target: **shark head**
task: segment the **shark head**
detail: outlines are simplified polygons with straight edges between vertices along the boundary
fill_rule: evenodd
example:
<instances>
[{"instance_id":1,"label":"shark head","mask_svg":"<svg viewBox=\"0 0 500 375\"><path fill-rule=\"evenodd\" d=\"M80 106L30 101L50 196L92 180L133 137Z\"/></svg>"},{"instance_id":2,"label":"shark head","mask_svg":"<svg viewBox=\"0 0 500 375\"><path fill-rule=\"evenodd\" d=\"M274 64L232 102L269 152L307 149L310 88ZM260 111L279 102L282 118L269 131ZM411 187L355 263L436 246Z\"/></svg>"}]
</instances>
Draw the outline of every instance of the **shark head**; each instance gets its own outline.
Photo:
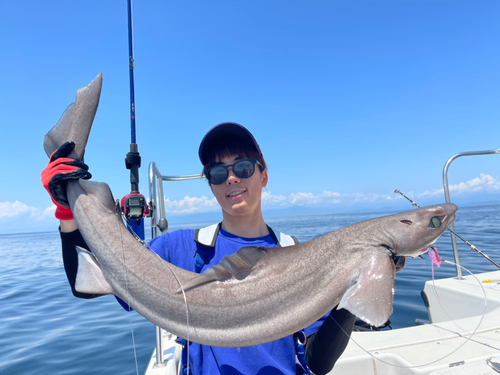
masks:
<instances>
[{"instance_id":1,"label":"shark head","mask_svg":"<svg viewBox=\"0 0 500 375\"><path fill-rule=\"evenodd\" d=\"M380 230L385 233L384 240L380 245L391 251L394 255L415 257L424 253L435 243L437 239L448 227L455 218L455 213L458 209L456 205L451 203L442 204L429 206L386 217L389 220L384 220L384 228Z\"/></svg>"},{"instance_id":2,"label":"shark head","mask_svg":"<svg viewBox=\"0 0 500 375\"><path fill-rule=\"evenodd\" d=\"M359 262L360 257L352 258L351 262L361 264L359 268L351 267L357 271L351 275L349 287L343 295L338 308L344 308L371 325L379 326L386 322L392 312L394 292L394 278L396 269L393 262L387 253L399 256L409 256L414 257L426 252L435 242L440 235L444 232L454 219L457 206L453 204L440 204L370 220L353 225L352 230L347 232L353 244L352 248L364 249L364 253L360 250L362 262Z\"/></svg>"}]
</instances>

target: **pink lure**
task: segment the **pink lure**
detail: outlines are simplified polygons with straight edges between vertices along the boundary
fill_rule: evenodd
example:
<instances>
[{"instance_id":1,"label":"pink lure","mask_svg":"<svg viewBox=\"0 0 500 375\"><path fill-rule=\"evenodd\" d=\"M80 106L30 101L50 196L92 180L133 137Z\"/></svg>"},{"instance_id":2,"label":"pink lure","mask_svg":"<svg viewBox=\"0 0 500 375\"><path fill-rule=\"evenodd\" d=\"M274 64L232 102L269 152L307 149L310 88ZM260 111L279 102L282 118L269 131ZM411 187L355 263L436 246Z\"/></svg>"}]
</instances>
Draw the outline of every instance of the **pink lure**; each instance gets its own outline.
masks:
<instances>
[{"instance_id":1,"label":"pink lure","mask_svg":"<svg viewBox=\"0 0 500 375\"><path fill-rule=\"evenodd\" d=\"M430 251L429 249L429 255L431 259L433 264L436 264L439 268L442 260L439 255L436 247L432 247Z\"/></svg>"}]
</instances>

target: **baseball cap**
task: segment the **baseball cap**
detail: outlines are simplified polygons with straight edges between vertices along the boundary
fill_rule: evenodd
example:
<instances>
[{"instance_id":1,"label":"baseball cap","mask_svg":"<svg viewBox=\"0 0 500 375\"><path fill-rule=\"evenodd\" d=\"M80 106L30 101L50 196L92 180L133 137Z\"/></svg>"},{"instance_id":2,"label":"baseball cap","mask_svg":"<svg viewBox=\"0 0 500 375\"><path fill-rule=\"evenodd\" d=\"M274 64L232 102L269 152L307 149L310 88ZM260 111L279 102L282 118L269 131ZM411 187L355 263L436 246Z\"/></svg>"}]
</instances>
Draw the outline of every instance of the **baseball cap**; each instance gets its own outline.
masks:
<instances>
[{"instance_id":1,"label":"baseball cap","mask_svg":"<svg viewBox=\"0 0 500 375\"><path fill-rule=\"evenodd\" d=\"M257 142L251 133L243 126L234 122L224 122L215 126L206 133L200 144L199 151L199 157L202 164L206 165L215 148L220 147L221 142L224 142L224 137L232 140L237 139L237 141L246 143L255 148L261 156L262 152Z\"/></svg>"}]
</instances>

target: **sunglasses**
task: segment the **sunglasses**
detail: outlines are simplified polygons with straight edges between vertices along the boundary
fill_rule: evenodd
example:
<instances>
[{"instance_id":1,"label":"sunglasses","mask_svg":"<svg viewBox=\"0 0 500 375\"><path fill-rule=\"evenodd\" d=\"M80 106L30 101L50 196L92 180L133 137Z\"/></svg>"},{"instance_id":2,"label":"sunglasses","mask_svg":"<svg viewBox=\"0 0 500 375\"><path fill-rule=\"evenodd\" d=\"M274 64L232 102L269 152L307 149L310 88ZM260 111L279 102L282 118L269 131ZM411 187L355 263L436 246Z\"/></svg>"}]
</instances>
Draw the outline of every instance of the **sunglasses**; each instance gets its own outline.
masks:
<instances>
[{"instance_id":1,"label":"sunglasses","mask_svg":"<svg viewBox=\"0 0 500 375\"><path fill-rule=\"evenodd\" d=\"M229 173L229 168L232 168L234 175L239 178L250 178L254 174L255 170L255 164L257 164L263 168L260 162L254 159L243 159L245 160L240 160L231 165L223 166L216 166L206 169L204 173L210 184L215 185L219 185L225 182L228 177Z\"/></svg>"}]
</instances>

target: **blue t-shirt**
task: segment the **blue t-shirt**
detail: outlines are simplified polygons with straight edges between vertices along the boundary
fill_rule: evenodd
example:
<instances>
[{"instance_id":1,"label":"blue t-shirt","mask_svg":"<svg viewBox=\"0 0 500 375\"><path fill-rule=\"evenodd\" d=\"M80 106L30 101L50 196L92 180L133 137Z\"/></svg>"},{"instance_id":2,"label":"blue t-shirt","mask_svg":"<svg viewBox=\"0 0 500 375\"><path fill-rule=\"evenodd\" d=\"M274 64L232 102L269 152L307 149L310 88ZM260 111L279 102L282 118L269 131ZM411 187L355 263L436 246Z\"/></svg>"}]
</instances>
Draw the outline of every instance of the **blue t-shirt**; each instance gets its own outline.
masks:
<instances>
[{"instance_id":1,"label":"blue t-shirt","mask_svg":"<svg viewBox=\"0 0 500 375\"><path fill-rule=\"evenodd\" d=\"M292 335L266 344L254 346L237 348L215 347L191 343L189 351L190 372L194 375L228 374L235 375L247 375L296 374L295 347ZM212 265L217 265L224 256L232 254L244 246L255 246L278 247L271 235L257 238L246 238L238 237L220 229L216 242L215 247L208 247L194 242L194 230L178 230L153 239L150 243L152 250L165 260L181 268L192 271L195 251L203 258L205 263L200 272L202 272ZM307 337L319 328L326 316L305 329Z\"/></svg>"}]
</instances>

